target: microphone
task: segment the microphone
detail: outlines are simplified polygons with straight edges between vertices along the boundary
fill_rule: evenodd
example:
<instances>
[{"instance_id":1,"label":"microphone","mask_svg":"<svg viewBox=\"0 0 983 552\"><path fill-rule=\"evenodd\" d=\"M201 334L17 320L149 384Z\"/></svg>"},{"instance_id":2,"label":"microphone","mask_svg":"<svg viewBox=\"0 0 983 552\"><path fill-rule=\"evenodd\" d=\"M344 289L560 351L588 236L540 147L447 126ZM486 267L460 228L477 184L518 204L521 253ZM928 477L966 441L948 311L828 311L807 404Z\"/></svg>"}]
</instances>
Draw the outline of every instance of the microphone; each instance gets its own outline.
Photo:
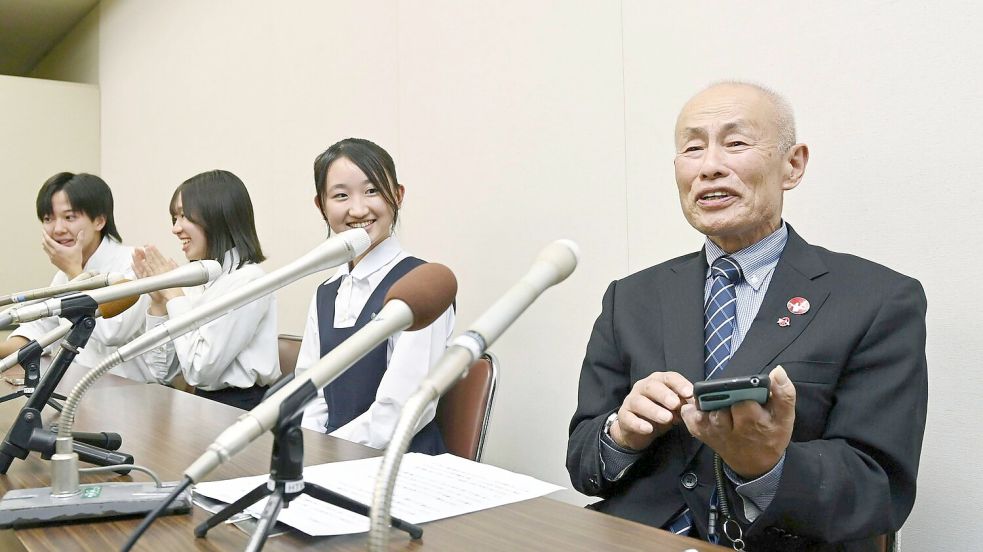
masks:
<instances>
[{"instance_id":1,"label":"microphone","mask_svg":"<svg viewBox=\"0 0 983 552\"><path fill-rule=\"evenodd\" d=\"M234 291L169 320L121 347L84 376L75 386L64 404L55 441L55 454L51 456L52 473L51 488L9 491L0 504L0 523L35 522L43 512L46 520L79 519L103 515L143 513L158 507L162 510L170 505L173 511L187 511L191 505L184 486L176 488L164 503L159 502L174 485L164 484L169 489L159 489L143 483L111 483L103 485L103 493L112 492L112 506L98 512L87 507L90 500L83 496L78 482L78 456L73 450L72 428L80 399L96 380L115 366L196 328L307 275L345 263L365 253L372 241L365 229L351 229L330 238L300 258L249 283ZM26 503L24 498L30 498L30 506L6 516L5 512L11 511Z\"/></svg>"},{"instance_id":2,"label":"microphone","mask_svg":"<svg viewBox=\"0 0 983 552\"><path fill-rule=\"evenodd\" d=\"M399 331L414 331L427 327L452 305L457 289L456 278L448 268L439 264L427 263L412 270L402 277L389 289L384 306L372 320L324 356L314 366L281 387L222 433L199 459L185 470L186 477L195 482L199 481L215 468L243 449L256 438L274 427L283 409L284 415L298 411L316 397L317 391L333 381L352 365L377 346ZM303 388L299 398L294 394Z\"/></svg>"},{"instance_id":3,"label":"microphone","mask_svg":"<svg viewBox=\"0 0 983 552\"><path fill-rule=\"evenodd\" d=\"M142 295L139 294L133 294L118 299L105 302L100 302L95 315L104 318L112 318L127 310L137 303ZM209 273L209 281L212 279Z\"/></svg>"},{"instance_id":4,"label":"microphone","mask_svg":"<svg viewBox=\"0 0 983 552\"><path fill-rule=\"evenodd\" d=\"M54 296L69 292L89 290L115 284L123 280L125 276L116 273L98 274L82 273L88 277L82 278L78 277L64 284L18 292L0 296L0 306L16 303L21 303Z\"/></svg>"},{"instance_id":5,"label":"microphone","mask_svg":"<svg viewBox=\"0 0 983 552\"><path fill-rule=\"evenodd\" d=\"M96 380L113 367L157 347L303 277L350 261L365 252L372 243L365 229L351 229L330 238L302 257L247 284L215 300L200 305L157 326L121 347L84 376L76 385L66 400L60 420L58 438L70 438L76 410L83 394ZM76 483L74 492L78 492Z\"/></svg>"},{"instance_id":6,"label":"microphone","mask_svg":"<svg viewBox=\"0 0 983 552\"><path fill-rule=\"evenodd\" d=\"M539 254L528 272L472 324L465 333L455 338L432 370L405 404L380 466L374 491L370 519L370 550L387 550L392 493L402 456L407 450L420 417L427 406L442 395L467 374L470 367L533 302L548 288L565 280L578 265L579 247L571 240L557 240L546 246Z\"/></svg>"},{"instance_id":7,"label":"microphone","mask_svg":"<svg viewBox=\"0 0 983 552\"><path fill-rule=\"evenodd\" d=\"M100 305L97 310L96 317L110 318L119 314L131 307L139 300L139 296L132 295L121 299ZM64 337L72 328L72 321L65 319L60 319L59 324L56 328L34 340L42 350ZM29 343L0 361L0 373L4 372L20 362L20 352L31 343Z\"/></svg>"},{"instance_id":8,"label":"microphone","mask_svg":"<svg viewBox=\"0 0 983 552\"><path fill-rule=\"evenodd\" d=\"M68 320L63 319L59 321L59 325L54 329L35 340L38 346L42 349L54 343L65 336L72 329L72 322ZM22 349L31 345L29 343L12 353L0 361L0 373L4 372L16 365L20 362L19 356Z\"/></svg>"},{"instance_id":9,"label":"microphone","mask_svg":"<svg viewBox=\"0 0 983 552\"><path fill-rule=\"evenodd\" d=\"M223 432L201 457L185 470L185 476L168 497L147 515L130 537L122 550L129 551L143 533L156 518L183 497L189 487L246 446L258 436L278 423L293 421L305 405L316 397L318 389L336 378L359 359L394 333L403 330L418 330L430 324L453 303L457 287L456 280L451 272L443 265L425 264L412 270L397 281L389 290L383 307L370 322L336 347L301 376L282 380L268 392L268 396L256 407ZM200 525L195 530L196 536L205 536L207 525ZM280 454L292 455L300 452L281 450ZM301 458L294 458L299 467ZM248 549L255 549L252 540Z\"/></svg>"},{"instance_id":10,"label":"microphone","mask_svg":"<svg viewBox=\"0 0 983 552\"><path fill-rule=\"evenodd\" d=\"M59 316L68 317L92 310L95 306L119 300L134 295L138 296L150 292L172 288L199 285L215 279L221 272L221 264L212 260L192 262L165 273L94 290L87 293L49 299L39 303L11 308L0 315L0 328L13 322L24 323L51 316Z\"/></svg>"}]
</instances>

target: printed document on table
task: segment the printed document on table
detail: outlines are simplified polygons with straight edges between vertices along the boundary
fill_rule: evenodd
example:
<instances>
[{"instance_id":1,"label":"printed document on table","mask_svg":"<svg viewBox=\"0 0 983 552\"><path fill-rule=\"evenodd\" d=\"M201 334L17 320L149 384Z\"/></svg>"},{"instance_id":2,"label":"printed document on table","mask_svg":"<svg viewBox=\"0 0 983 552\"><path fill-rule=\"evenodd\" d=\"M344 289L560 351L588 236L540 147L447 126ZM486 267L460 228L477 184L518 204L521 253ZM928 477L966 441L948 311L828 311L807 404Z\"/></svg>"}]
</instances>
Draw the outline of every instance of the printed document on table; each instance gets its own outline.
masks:
<instances>
[{"instance_id":1,"label":"printed document on table","mask_svg":"<svg viewBox=\"0 0 983 552\"><path fill-rule=\"evenodd\" d=\"M438 456L410 453L403 456L393 498L391 515L413 523L423 523L543 496L564 488L534 478L447 454ZM278 520L313 536L338 535L369 531L369 522L367 518L324 503L305 495L293 500L288 509L281 510ZM370 506L381 457L325 464L304 468L305 481L314 483ZM232 502L267 480L267 475L201 483L194 488L196 493L225 502ZM265 504L265 499L246 511L258 518Z\"/></svg>"}]
</instances>

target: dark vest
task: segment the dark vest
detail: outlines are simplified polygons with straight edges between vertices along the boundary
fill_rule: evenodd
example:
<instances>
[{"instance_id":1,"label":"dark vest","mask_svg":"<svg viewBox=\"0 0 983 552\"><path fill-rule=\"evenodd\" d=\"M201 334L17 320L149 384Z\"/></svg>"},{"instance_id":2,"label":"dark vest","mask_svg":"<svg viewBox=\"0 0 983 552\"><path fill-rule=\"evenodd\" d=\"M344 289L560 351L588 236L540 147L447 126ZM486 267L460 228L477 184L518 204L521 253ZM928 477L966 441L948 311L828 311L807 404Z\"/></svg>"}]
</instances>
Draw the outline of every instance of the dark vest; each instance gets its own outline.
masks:
<instances>
[{"instance_id":1,"label":"dark vest","mask_svg":"<svg viewBox=\"0 0 983 552\"><path fill-rule=\"evenodd\" d=\"M374 401L378 387L387 368L387 342L383 342L323 389L329 413L326 429L329 433L343 426L368 410ZM317 308L320 339L320 353L322 357L364 326L382 309L385 297L390 287L405 274L426 261L413 257L407 257L394 266L372 293L352 328L334 328L335 302L341 279L319 287L317 291ZM420 452L428 454L441 454L447 451L436 422L432 420L418 432L410 444L409 452Z\"/></svg>"}]
</instances>

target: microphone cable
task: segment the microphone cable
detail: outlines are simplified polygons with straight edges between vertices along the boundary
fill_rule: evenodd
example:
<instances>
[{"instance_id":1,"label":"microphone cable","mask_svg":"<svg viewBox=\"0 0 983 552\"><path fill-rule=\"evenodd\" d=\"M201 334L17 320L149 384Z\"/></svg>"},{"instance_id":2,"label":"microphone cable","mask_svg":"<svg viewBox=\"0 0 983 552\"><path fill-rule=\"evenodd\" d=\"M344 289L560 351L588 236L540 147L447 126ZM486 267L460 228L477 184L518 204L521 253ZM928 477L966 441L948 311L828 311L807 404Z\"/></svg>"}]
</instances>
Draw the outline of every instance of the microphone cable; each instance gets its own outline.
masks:
<instances>
[{"instance_id":1,"label":"microphone cable","mask_svg":"<svg viewBox=\"0 0 983 552\"><path fill-rule=\"evenodd\" d=\"M121 552L129 552L135 544L147 529L173 501L193 483L190 477L185 476L179 484L175 487L174 491L163 500L159 506L148 514L130 536L121 549Z\"/></svg>"}]
</instances>

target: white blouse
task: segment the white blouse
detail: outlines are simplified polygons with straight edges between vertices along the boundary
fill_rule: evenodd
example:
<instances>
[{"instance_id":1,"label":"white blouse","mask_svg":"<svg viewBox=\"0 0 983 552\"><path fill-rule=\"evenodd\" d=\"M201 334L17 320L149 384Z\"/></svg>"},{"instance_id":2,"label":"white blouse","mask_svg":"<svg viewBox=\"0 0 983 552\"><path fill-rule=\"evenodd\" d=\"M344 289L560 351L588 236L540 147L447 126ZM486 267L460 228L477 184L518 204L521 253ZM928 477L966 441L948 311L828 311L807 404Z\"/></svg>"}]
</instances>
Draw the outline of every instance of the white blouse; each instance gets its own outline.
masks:
<instances>
[{"instance_id":1,"label":"white blouse","mask_svg":"<svg viewBox=\"0 0 983 552\"><path fill-rule=\"evenodd\" d=\"M138 337L144 331L143 314L149 306L149 296L143 295L135 305L118 315L107 319L97 318L95 328L88 341L74 362L85 369L93 369L123 345ZM82 269L91 273L119 273L129 280L135 279L132 264L133 247L126 246L108 237L104 237L99 246ZM158 381L144 358L137 357L112 368L111 373L141 382L149 383ZM11 335L24 337L29 340L35 340L57 327L59 323L59 317L49 317L20 325ZM51 286L68 283L68 276L60 270L53 278ZM57 341L44 351L52 355L59 346Z\"/></svg>"},{"instance_id":2,"label":"white blouse","mask_svg":"<svg viewBox=\"0 0 983 552\"><path fill-rule=\"evenodd\" d=\"M276 300L272 295L266 295L148 352L143 355L160 383L170 383L180 370L187 383L209 392L231 387L248 388L254 385L268 385L278 379L280 374L277 334ZM248 263L235 270L240 258L235 250L229 250L223 261L223 273L209 284L184 289L185 295L166 302L167 316L153 316L145 309L147 331L173 317L183 314L202 304L218 298L264 275L264 270L254 263Z\"/></svg>"},{"instance_id":3,"label":"white blouse","mask_svg":"<svg viewBox=\"0 0 983 552\"><path fill-rule=\"evenodd\" d=\"M454 309L448 309L431 325L418 331L398 333L388 339L387 346L388 367L382 378L373 403L368 410L335 431L331 435L379 449L384 448L389 442L405 403L444 352L451 337L455 319ZM334 328L352 327L372 293L394 266L410 255L401 248L397 239L391 236L374 248L350 272L347 264L341 267L323 286L343 277L335 301ZM295 371L298 376L315 364L321 358L316 292L310 304L304 335ZM302 424L305 428L325 432L328 418L328 408L321 389L315 400L305 408ZM436 407L435 401L423 412L417 431L434 418Z\"/></svg>"}]
</instances>

